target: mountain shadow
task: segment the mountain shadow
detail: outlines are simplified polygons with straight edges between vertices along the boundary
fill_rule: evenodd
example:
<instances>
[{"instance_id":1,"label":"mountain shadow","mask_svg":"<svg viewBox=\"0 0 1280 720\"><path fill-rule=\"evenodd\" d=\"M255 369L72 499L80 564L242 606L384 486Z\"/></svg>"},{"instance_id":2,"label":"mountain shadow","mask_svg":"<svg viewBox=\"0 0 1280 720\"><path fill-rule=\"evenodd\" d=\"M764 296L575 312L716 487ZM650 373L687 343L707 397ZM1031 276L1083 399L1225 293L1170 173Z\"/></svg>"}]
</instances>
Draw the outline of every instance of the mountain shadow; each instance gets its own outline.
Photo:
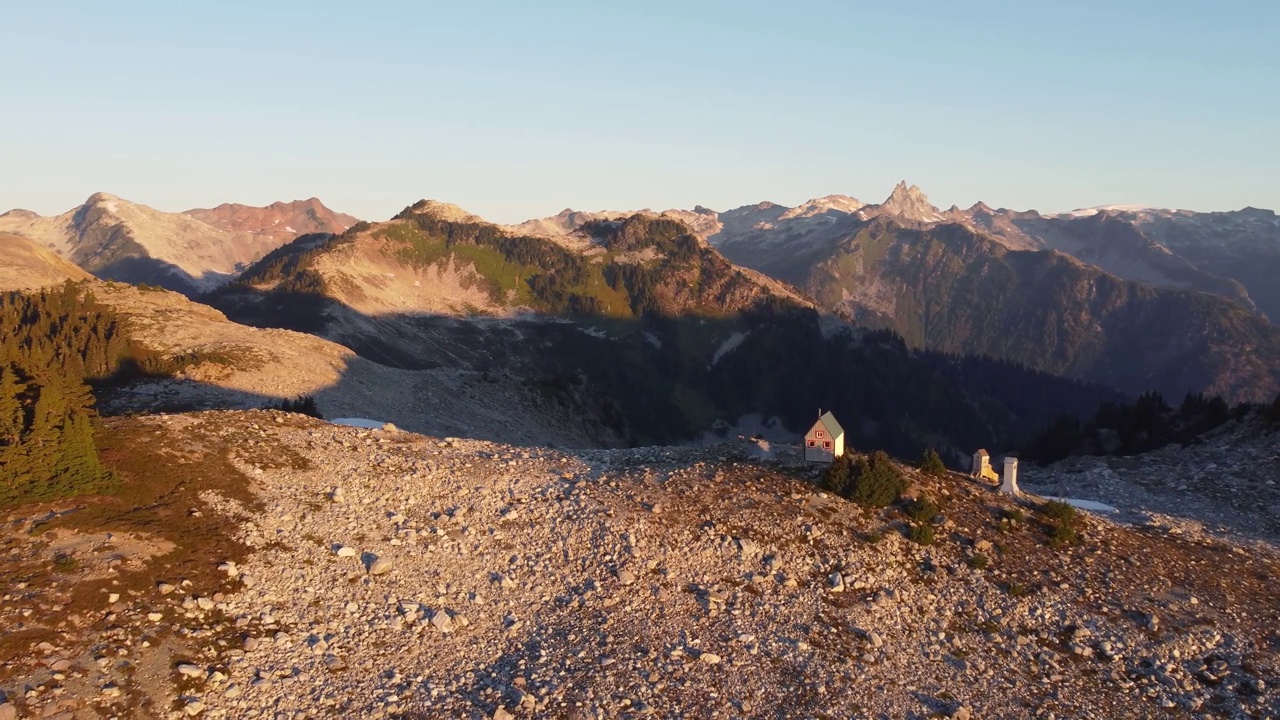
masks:
<instances>
[{"instance_id":1,"label":"mountain shadow","mask_svg":"<svg viewBox=\"0 0 1280 720\"><path fill-rule=\"evenodd\" d=\"M904 457L915 457L926 447L940 447L954 463L977 446L1014 447L1061 412L1083 413L1120 396L1114 391L1033 371L1010 363L914 351L891 332L859 332L803 307L767 302L739 313L719 316L648 314L629 319L587 314L568 317L525 316L464 318L408 314L369 316L329 298L303 293L264 292L242 288L217 293L211 302L238 323L310 332L347 346L372 363L413 371L448 369L514 378L563 403L592 407L595 418L630 446L686 442L718 427L727 432L745 417L776 418L797 437L820 409L834 411L844 424L853 446L884 449Z\"/></svg>"}]
</instances>

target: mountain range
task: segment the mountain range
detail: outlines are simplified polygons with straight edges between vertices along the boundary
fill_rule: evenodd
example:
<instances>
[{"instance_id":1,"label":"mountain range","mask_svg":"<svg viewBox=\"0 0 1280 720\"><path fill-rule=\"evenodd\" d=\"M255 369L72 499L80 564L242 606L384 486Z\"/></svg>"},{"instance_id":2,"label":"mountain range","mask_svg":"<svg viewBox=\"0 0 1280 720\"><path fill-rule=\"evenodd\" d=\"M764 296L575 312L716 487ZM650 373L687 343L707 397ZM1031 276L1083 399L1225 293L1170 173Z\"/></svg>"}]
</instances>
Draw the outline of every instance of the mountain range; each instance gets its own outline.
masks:
<instances>
[{"instance_id":1,"label":"mountain range","mask_svg":"<svg viewBox=\"0 0 1280 720\"><path fill-rule=\"evenodd\" d=\"M331 211L315 198L260 207L226 204L210 209L195 209L180 213L164 212L105 193L96 193L81 205L57 216L42 216L30 211L15 209L0 215L0 231L27 237L100 278L161 286L191 295L222 283L282 243L311 232L340 232L356 222L355 218Z\"/></svg>"},{"instance_id":2,"label":"mountain range","mask_svg":"<svg viewBox=\"0 0 1280 720\"><path fill-rule=\"evenodd\" d=\"M582 353L609 358L584 337L629 337L640 378L668 343L681 347L678 359L667 358L663 381L640 385L683 394L680 429L660 427L664 410L650 404L646 429L622 431L652 439L687 435L715 420L768 411L799 423L801 405L816 404L825 391L815 386L789 401L754 405L706 398L708 374L742 345L760 341L761 306L807 329L809 345L845 335L856 346L867 330L890 330L905 341L902 358L919 351L955 358L982 357L1132 395L1155 389L1174 399L1189 391L1219 394L1232 401L1267 401L1280 389L1280 334L1266 317L1280 312L1267 272L1280 264L1280 224L1270 210L1203 213L1113 206L1052 215L975 206L942 210L904 181L880 204L834 194L791 207L765 202L729 210L573 211L512 226L497 226L452 205L424 200L388 222L369 224L329 210L315 198L259 208L230 204L169 214L102 193L56 218L17 210L0 215L0 230L27 238L101 278L164 286L214 304L234 320L315 332L388 366L410 369L452 367L509 370L527 378L566 377L581 369ZM509 347L523 333L535 333L551 353ZM692 317L711 330L664 334ZM654 328L651 318L666 318L665 330Z\"/></svg>"},{"instance_id":3,"label":"mountain range","mask_svg":"<svg viewBox=\"0 0 1280 720\"><path fill-rule=\"evenodd\" d=\"M1231 400L1266 401L1280 389L1280 335L1267 318L1280 312L1273 276L1280 270L1280 223L1274 213L1250 208L1226 214L1110 207L1053 215L991 208L980 202L966 210L935 208L920 189L903 182L879 205L840 195L816 198L793 208L766 202L718 213L702 207L653 214L683 221L732 261L792 285L822 308L867 327L892 329L912 346L961 355L979 355L1013 361L1039 370L1114 387L1132 395L1153 389L1175 398L1189 391L1219 394ZM567 210L554 217L522 223L514 229L546 236L568 236L586 222L626 215L618 212L587 213Z\"/></svg>"},{"instance_id":4,"label":"mountain range","mask_svg":"<svg viewBox=\"0 0 1280 720\"><path fill-rule=\"evenodd\" d=\"M307 236L274 251L230 283L201 298L240 323L310 332L345 346L371 361L411 371L456 368L500 378L517 378L576 408L627 444L667 443L691 438L714 427L777 422L792 429L804 423L819 405L843 411L856 438L913 452L929 444L951 449L992 436L1013 442L1023 424L1044 423L1052 405L1066 404L1080 411L1112 395L1104 389L1010 368L1004 374L1010 387L1032 387L1047 400L1015 408L1005 393L992 387L984 365L958 367L938 357L915 354L890 335L869 334L818 308L800 293L757 272L732 264L677 218L642 213L585 219L572 234L540 237L487 223L455 206L423 200L386 223L363 223L338 236ZM967 375L976 379L969 389L958 378Z\"/></svg>"}]
</instances>

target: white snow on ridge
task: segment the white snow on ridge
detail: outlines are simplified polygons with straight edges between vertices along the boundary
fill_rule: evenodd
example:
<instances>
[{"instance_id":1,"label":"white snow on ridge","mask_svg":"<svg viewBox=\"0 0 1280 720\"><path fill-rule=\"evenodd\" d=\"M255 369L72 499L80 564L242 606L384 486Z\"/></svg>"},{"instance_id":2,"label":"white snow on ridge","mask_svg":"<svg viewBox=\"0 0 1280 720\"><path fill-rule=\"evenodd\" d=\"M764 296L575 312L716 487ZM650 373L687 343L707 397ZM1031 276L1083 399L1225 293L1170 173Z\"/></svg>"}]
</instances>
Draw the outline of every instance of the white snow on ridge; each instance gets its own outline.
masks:
<instances>
[{"instance_id":1,"label":"white snow on ridge","mask_svg":"<svg viewBox=\"0 0 1280 720\"><path fill-rule=\"evenodd\" d=\"M713 356L711 363L712 366L716 365L723 356L738 347L746 337L747 333L739 332L734 332L731 336L724 341L717 349Z\"/></svg>"}]
</instances>

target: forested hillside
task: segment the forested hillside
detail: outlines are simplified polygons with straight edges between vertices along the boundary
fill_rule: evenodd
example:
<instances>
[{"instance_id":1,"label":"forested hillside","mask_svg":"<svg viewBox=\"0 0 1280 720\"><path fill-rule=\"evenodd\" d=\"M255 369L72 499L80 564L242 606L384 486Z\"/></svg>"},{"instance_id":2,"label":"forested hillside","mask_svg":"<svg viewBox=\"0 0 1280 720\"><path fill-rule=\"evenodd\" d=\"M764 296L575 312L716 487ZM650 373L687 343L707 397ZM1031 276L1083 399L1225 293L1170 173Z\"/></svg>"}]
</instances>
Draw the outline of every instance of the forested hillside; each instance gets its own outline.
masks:
<instances>
[{"instance_id":1,"label":"forested hillside","mask_svg":"<svg viewBox=\"0 0 1280 720\"><path fill-rule=\"evenodd\" d=\"M98 487L108 480L109 474L99 462L94 443L94 398L86 381L108 377L116 373L129 355L129 343L122 322L108 309L98 304L89 291L69 282L61 288L28 295L20 293L0 293L0 469L0 505L26 500L53 498Z\"/></svg>"}]
</instances>

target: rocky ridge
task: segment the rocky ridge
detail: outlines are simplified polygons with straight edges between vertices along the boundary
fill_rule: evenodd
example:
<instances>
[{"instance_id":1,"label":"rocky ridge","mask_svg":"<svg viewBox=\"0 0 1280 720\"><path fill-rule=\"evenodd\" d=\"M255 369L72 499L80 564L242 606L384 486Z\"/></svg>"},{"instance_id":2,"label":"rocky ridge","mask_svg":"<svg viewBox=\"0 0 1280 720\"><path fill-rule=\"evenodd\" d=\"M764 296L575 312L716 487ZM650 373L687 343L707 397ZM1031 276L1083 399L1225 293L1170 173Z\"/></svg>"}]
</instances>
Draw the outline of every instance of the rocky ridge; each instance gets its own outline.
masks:
<instances>
[{"instance_id":1,"label":"rocky ridge","mask_svg":"<svg viewBox=\"0 0 1280 720\"><path fill-rule=\"evenodd\" d=\"M358 218L331 210L317 198L313 197L306 200L297 200L290 202L275 202L263 207L257 207L234 203L224 203L213 208L186 210L183 214L199 219L210 225L229 232L248 233L282 244L303 235L319 233L338 234L359 222Z\"/></svg>"},{"instance_id":2,"label":"rocky ridge","mask_svg":"<svg viewBox=\"0 0 1280 720\"><path fill-rule=\"evenodd\" d=\"M89 278L88 273L49 250L22 236L0 232L0 257L5 258L0 264L0 290L32 290L59 284L68 280L79 281Z\"/></svg>"},{"instance_id":3,"label":"rocky ridge","mask_svg":"<svg viewBox=\"0 0 1280 720\"><path fill-rule=\"evenodd\" d=\"M274 205L266 208L226 205L210 210L196 210L185 213L164 212L105 193L95 193L81 205L52 218L17 209L0 215L0 231L25 236L102 279L157 285L192 295L220 284L274 248L306 232L317 230L328 232L344 227L349 217L331 212L316 200Z\"/></svg>"}]
</instances>

